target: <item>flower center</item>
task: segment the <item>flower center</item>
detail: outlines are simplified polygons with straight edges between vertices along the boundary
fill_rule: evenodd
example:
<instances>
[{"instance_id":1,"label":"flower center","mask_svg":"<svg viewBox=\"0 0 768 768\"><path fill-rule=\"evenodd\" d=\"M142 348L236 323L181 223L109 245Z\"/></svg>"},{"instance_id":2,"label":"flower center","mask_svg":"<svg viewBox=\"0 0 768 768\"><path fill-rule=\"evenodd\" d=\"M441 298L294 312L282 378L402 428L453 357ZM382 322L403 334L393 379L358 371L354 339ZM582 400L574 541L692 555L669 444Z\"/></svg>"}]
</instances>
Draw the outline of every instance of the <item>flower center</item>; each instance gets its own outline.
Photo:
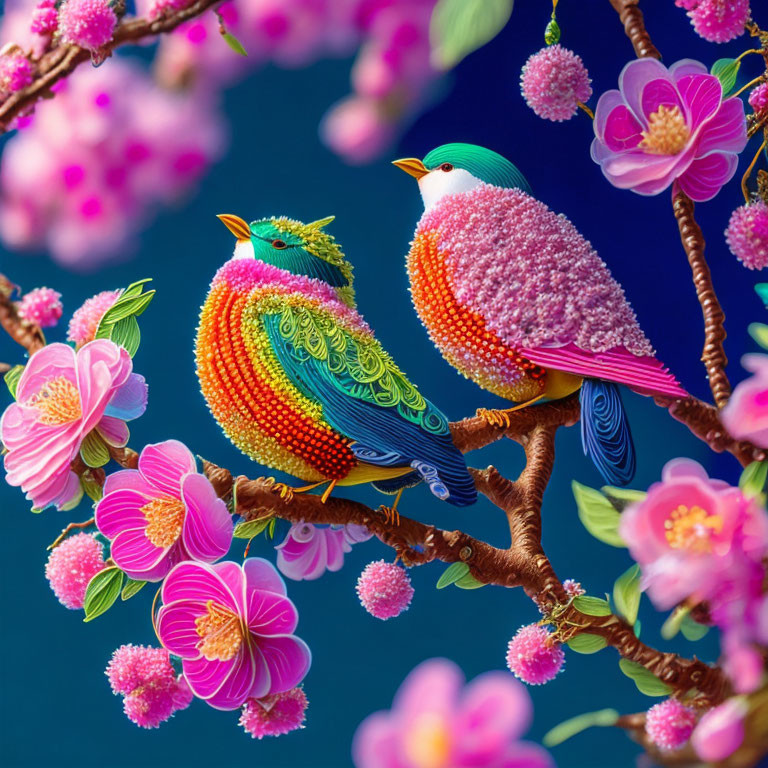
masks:
<instances>
[{"instance_id":1,"label":"flower center","mask_svg":"<svg viewBox=\"0 0 768 768\"><path fill-rule=\"evenodd\" d=\"M219 660L224 661L232 659L238 652L243 642L243 633L239 617L229 609L225 608L211 600L206 603L207 612L195 619L196 630L201 639L197 646L207 660Z\"/></svg>"},{"instance_id":2,"label":"flower center","mask_svg":"<svg viewBox=\"0 0 768 768\"><path fill-rule=\"evenodd\" d=\"M408 763L416 768L443 768L449 764L451 749L451 734L447 723L444 718L435 713L425 713L417 718L405 734L404 749Z\"/></svg>"},{"instance_id":3,"label":"flower center","mask_svg":"<svg viewBox=\"0 0 768 768\"><path fill-rule=\"evenodd\" d=\"M168 496L153 499L140 509L147 521L146 536L156 547L170 547L178 538L182 529L186 510L184 504L178 499Z\"/></svg>"},{"instance_id":4,"label":"flower center","mask_svg":"<svg viewBox=\"0 0 768 768\"><path fill-rule=\"evenodd\" d=\"M79 391L76 386L65 377L56 377L46 382L36 395L29 399L26 404L37 409L40 415L39 422L46 425L57 426L76 421L82 417L82 411Z\"/></svg>"},{"instance_id":5,"label":"flower center","mask_svg":"<svg viewBox=\"0 0 768 768\"><path fill-rule=\"evenodd\" d=\"M649 116L649 129L642 132L643 138L639 145L649 154L676 155L684 148L690 137L690 132L686 124L685 119L678 106L674 106L671 108L661 105L658 110Z\"/></svg>"},{"instance_id":6,"label":"flower center","mask_svg":"<svg viewBox=\"0 0 768 768\"><path fill-rule=\"evenodd\" d=\"M683 504L674 509L664 525L666 530L665 536L670 546L674 549L684 549L699 553L706 553L711 551L711 545L710 540L712 533L719 533L723 527L723 519L718 515L712 515L699 506L688 507Z\"/></svg>"}]
</instances>

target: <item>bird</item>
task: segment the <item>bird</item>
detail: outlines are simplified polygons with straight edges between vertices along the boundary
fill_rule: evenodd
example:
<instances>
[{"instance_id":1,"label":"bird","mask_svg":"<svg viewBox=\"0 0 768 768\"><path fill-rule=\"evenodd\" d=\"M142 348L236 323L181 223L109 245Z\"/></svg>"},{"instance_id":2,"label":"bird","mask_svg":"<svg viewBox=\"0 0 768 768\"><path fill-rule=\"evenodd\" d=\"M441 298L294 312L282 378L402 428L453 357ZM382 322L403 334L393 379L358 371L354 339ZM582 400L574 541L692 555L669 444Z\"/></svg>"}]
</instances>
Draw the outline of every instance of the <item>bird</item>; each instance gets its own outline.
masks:
<instances>
[{"instance_id":1,"label":"bird","mask_svg":"<svg viewBox=\"0 0 768 768\"><path fill-rule=\"evenodd\" d=\"M460 508L475 503L478 494L462 454L454 445L446 416L411 383L377 339L355 306L352 267L333 236L324 231L334 216L306 223L284 217L265 218L249 222L230 213L217 216L237 239L233 256L217 270L201 310L195 348L197 375L210 412L236 447L259 463L301 479L307 486L295 487L266 478L285 499L327 485L320 499L325 503L335 487L371 483L380 491L396 496L393 505L381 507L388 519L400 520L397 506L404 489L424 481L435 496Z\"/></svg>"},{"instance_id":2,"label":"bird","mask_svg":"<svg viewBox=\"0 0 768 768\"><path fill-rule=\"evenodd\" d=\"M686 398L687 392L659 361L623 291L595 250L564 215L559 215L535 197L525 177L509 160L492 150L472 144L452 143L437 147L422 158L402 158L393 164L417 180L425 210L419 221L406 259L413 305L431 339L448 363L482 388L515 404L512 408L478 411L489 424L509 427L511 411L580 393L582 447L608 484L624 486L632 481L636 466L635 451L618 384L640 394Z\"/></svg>"}]
</instances>

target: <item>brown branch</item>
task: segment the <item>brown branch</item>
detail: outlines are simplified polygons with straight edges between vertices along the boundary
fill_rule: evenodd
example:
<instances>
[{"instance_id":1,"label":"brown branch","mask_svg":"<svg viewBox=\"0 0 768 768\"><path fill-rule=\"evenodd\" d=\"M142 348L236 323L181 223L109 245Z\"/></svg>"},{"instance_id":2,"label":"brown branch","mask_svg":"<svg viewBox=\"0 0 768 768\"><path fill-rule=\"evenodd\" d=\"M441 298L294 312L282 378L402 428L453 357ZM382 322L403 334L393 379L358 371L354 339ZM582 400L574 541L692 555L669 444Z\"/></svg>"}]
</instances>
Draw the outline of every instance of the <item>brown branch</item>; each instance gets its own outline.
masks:
<instances>
[{"instance_id":1,"label":"brown branch","mask_svg":"<svg viewBox=\"0 0 768 768\"><path fill-rule=\"evenodd\" d=\"M34 63L36 67L35 77L29 86L13 94L0 105L0 134L8 130L14 119L26 113L38 100L51 94L51 87L71 74L77 67L91 59L91 52L72 44L60 43ZM118 24L111 42L97 53L101 59L111 56L112 52L122 45L137 43L164 33L170 32L184 22L201 14L222 0L197 0L187 7L170 12L154 20L139 18L124 19Z\"/></svg>"},{"instance_id":2,"label":"brown branch","mask_svg":"<svg viewBox=\"0 0 768 768\"><path fill-rule=\"evenodd\" d=\"M41 329L36 324L25 321L18 314L15 304L12 299L13 294L18 288L0 273L0 325L7 332L11 339L26 349L30 355L45 345L45 338Z\"/></svg>"},{"instance_id":3,"label":"brown branch","mask_svg":"<svg viewBox=\"0 0 768 768\"><path fill-rule=\"evenodd\" d=\"M711 390L716 405L721 408L727 403L730 395L730 386L725 370L727 359L723 345L726 335L724 325L725 315L716 296L711 276L704 253L705 241L701 230L694 217L694 202L684 193L678 190L673 199L673 209L678 225L682 243L692 270L694 284L703 315L705 340L701 359L706 368Z\"/></svg>"},{"instance_id":4,"label":"brown branch","mask_svg":"<svg viewBox=\"0 0 768 768\"><path fill-rule=\"evenodd\" d=\"M610 0L612 6L619 15L620 20L624 27L626 34L633 46L636 54L639 58L650 57L661 59L661 54L653 44L645 27L643 14L639 7L639 0Z\"/></svg>"}]
</instances>

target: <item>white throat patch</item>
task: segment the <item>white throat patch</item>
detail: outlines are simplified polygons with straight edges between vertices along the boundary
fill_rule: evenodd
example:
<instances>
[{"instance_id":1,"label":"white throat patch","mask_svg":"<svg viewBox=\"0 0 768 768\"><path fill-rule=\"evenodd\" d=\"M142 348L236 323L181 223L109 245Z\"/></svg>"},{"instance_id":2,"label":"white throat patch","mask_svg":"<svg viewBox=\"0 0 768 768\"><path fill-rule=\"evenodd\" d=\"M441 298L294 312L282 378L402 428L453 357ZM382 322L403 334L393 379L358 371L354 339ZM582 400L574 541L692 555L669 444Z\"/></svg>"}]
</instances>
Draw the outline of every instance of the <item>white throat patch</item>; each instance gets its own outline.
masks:
<instances>
[{"instance_id":1,"label":"white throat patch","mask_svg":"<svg viewBox=\"0 0 768 768\"><path fill-rule=\"evenodd\" d=\"M238 240L235 246L233 258L238 259L247 258L254 259L254 250L252 240Z\"/></svg>"},{"instance_id":2,"label":"white throat patch","mask_svg":"<svg viewBox=\"0 0 768 768\"><path fill-rule=\"evenodd\" d=\"M482 184L481 180L475 177L464 169L456 168L446 172L437 168L419 179L418 183L423 202L426 210L430 209L444 196L468 191Z\"/></svg>"}]
</instances>

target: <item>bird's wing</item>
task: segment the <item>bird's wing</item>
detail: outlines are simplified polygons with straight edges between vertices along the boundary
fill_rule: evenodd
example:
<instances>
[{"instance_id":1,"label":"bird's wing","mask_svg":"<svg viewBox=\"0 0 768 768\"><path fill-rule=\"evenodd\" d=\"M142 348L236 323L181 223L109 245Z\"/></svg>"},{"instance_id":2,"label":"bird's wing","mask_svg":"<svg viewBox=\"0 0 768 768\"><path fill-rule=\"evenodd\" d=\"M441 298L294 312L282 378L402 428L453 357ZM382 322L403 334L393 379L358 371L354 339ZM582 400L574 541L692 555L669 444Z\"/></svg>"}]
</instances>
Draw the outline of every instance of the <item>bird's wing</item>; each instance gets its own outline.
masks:
<instances>
[{"instance_id":1,"label":"bird's wing","mask_svg":"<svg viewBox=\"0 0 768 768\"><path fill-rule=\"evenodd\" d=\"M277 311L263 315L263 321L271 347L287 377L306 397L321 404L324 417L331 426L357 443L355 452L361 460L407 466L414 460L435 468L455 501L457 497L466 495L474 500L475 489L462 455L453 444L446 417L417 391L370 332L348 326L337 316L317 306L284 305Z\"/></svg>"},{"instance_id":2,"label":"bird's wing","mask_svg":"<svg viewBox=\"0 0 768 768\"><path fill-rule=\"evenodd\" d=\"M627 350L619 348L603 352L593 352L579 348L575 343L557 347L522 348L519 353L534 363L546 368L564 371L585 377L595 378L620 383L641 394L662 394L674 397L685 397L689 395L663 364L653 356L637 356Z\"/></svg>"}]
</instances>

